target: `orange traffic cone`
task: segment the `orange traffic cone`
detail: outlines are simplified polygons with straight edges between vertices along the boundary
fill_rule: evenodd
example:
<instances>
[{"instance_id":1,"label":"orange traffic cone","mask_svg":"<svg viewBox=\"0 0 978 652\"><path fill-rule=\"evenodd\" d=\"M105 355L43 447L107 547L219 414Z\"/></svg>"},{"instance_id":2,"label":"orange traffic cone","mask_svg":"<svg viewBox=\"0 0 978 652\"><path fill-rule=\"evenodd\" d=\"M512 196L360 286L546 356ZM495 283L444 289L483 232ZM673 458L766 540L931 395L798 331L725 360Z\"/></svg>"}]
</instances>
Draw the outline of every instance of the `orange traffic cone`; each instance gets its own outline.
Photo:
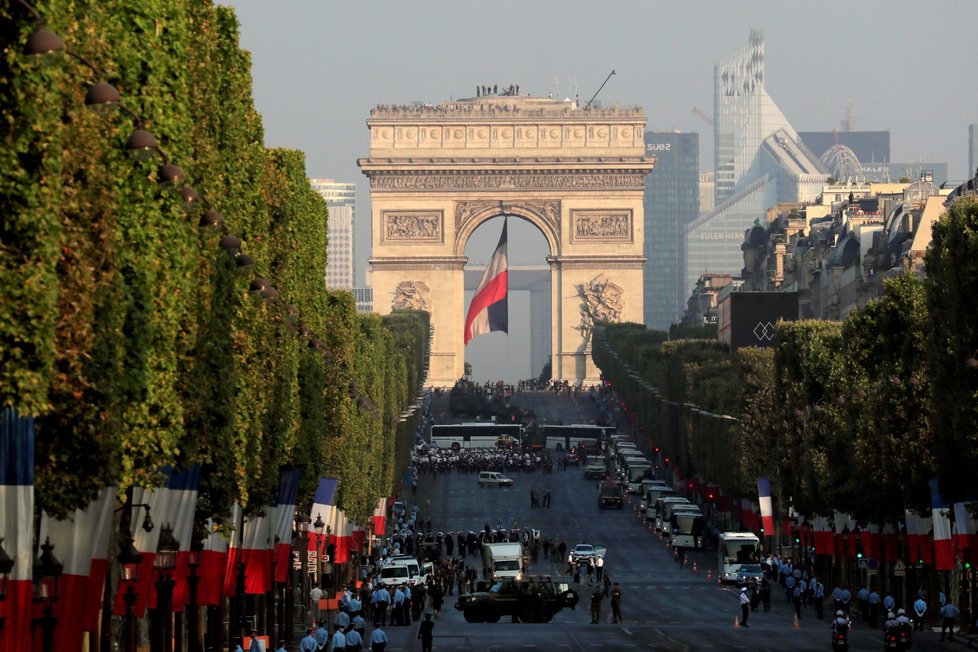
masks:
<instances>
[{"instance_id":1,"label":"orange traffic cone","mask_svg":"<svg viewBox=\"0 0 978 652\"><path fill-rule=\"evenodd\" d=\"M706 577L708 581L712 581L712 571L708 569L708 572Z\"/></svg>"},{"instance_id":2,"label":"orange traffic cone","mask_svg":"<svg viewBox=\"0 0 978 652\"><path fill-rule=\"evenodd\" d=\"M696 562L694 561L692 565L692 572L695 573L698 571Z\"/></svg>"}]
</instances>

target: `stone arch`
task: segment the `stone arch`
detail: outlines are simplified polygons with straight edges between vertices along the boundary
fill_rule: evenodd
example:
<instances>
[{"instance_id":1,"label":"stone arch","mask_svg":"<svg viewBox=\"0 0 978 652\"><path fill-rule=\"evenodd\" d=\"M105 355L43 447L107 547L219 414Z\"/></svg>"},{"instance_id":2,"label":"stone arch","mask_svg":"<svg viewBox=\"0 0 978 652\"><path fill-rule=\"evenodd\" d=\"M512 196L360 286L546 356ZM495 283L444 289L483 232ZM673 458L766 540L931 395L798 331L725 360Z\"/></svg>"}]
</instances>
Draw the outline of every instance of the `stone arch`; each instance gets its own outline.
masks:
<instances>
[{"instance_id":1,"label":"stone arch","mask_svg":"<svg viewBox=\"0 0 978 652\"><path fill-rule=\"evenodd\" d=\"M371 283L374 310L381 314L404 307L422 307L431 313L432 334L427 385L450 386L464 373L465 247L476 228L495 216L512 215L533 223L547 242L550 285L550 355L554 379L591 384L600 377L592 359L587 317L612 309L620 321L642 322L643 314L644 177L654 165L654 158L646 157L644 140L645 114L639 107L583 110L571 101L517 95L469 98L432 105L377 106L368 119L370 154L357 163L371 182Z\"/></svg>"},{"instance_id":2,"label":"stone arch","mask_svg":"<svg viewBox=\"0 0 978 652\"><path fill-rule=\"evenodd\" d=\"M522 218L531 223L541 232L547 243L550 257L559 256L561 247L559 230L560 200L551 201L525 202L479 202L478 206L467 205L476 202L460 202L456 210L456 234L453 252L455 256L464 257L466 244L474 232L487 221L499 216L514 216Z\"/></svg>"}]
</instances>

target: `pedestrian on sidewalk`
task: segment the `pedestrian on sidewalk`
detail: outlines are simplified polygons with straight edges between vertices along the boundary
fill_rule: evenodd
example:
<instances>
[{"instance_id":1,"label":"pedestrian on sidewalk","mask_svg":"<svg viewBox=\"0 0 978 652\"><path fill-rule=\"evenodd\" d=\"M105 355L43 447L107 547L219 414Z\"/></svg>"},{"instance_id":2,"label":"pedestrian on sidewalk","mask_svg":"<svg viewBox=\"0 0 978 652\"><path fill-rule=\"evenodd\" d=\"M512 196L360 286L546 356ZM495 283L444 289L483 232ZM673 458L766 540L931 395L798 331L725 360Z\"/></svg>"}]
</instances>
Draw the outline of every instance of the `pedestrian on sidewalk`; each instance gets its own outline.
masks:
<instances>
[{"instance_id":1,"label":"pedestrian on sidewalk","mask_svg":"<svg viewBox=\"0 0 978 652\"><path fill-rule=\"evenodd\" d=\"M431 614L426 614L424 620L422 621L419 629L418 638L422 643L422 652L431 652L432 650L434 623L431 618Z\"/></svg>"},{"instance_id":2,"label":"pedestrian on sidewalk","mask_svg":"<svg viewBox=\"0 0 978 652\"><path fill-rule=\"evenodd\" d=\"M619 623L623 622L621 611L621 588L619 583L615 582L612 586L610 593L610 601L613 619L612 623Z\"/></svg>"},{"instance_id":3,"label":"pedestrian on sidewalk","mask_svg":"<svg viewBox=\"0 0 978 652\"><path fill-rule=\"evenodd\" d=\"M748 627L748 621L750 610L750 599L748 595L746 587L742 587L740 592L739 601L741 609L740 627Z\"/></svg>"},{"instance_id":4,"label":"pedestrian on sidewalk","mask_svg":"<svg viewBox=\"0 0 978 652\"><path fill-rule=\"evenodd\" d=\"M600 623L601 610L603 597L603 591L599 588L596 587L591 596L591 624L596 624Z\"/></svg>"},{"instance_id":5,"label":"pedestrian on sidewalk","mask_svg":"<svg viewBox=\"0 0 978 652\"><path fill-rule=\"evenodd\" d=\"M948 641L953 641L953 632L956 619L960 613L959 609L954 605L950 599L947 599L946 603L941 607L940 612L942 619L941 641L945 641L945 634L946 632Z\"/></svg>"}]
</instances>

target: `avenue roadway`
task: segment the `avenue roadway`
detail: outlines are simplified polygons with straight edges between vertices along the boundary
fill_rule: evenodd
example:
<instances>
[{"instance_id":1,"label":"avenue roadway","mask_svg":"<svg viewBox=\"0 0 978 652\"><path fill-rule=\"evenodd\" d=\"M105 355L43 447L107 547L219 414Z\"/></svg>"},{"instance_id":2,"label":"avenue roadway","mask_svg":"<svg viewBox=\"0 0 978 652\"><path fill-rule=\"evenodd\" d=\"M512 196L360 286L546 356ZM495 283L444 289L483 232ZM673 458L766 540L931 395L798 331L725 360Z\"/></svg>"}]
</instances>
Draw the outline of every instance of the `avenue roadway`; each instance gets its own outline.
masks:
<instances>
[{"instance_id":1,"label":"avenue roadway","mask_svg":"<svg viewBox=\"0 0 978 652\"><path fill-rule=\"evenodd\" d=\"M717 585L715 552L691 554L689 566L680 567L669 548L649 530L637 512L637 500L627 503L624 510L601 511L597 506L596 482L583 480L583 467L571 467L564 471L513 475L516 484L511 488L479 488L474 474L439 474L436 479L422 475L415 502L424 510L429 499L432 531L479 531L486 523L539 529L544 537L558 537L569 546L582 542L607 546L605 569L613 581L621 582L623 624L610 624L610 601L603 601L602 624L590 624L590 586L572 585L581 598L576 610L564 609L549 624L513 624L505 617L498 623L466 623L454 606L457 595L448 596L434 631L434 650L585 650L592 651L637 649L668 650L830 650L829 609L824 620L816 620L810 607L796 624L783 593L774 588L771 612L752 612L748 628L737 627L739 611L737 588ZM534 410L538 417L564 418L565 423L594 418L585 396L578 401L544 392L523 393L516 401ZM392 641L387 650L421 650L416 638L417 624L386 629ZM861 627L851 632L851 650L879 650L882 646L880 631ZM567 564L545 562L531 564L530 574L561 575ZM530 509L530 489L553 494L551 509ZM914 639L914 650L939 649L938 633L926 632ZM480 566L478 559L465 560Z\"/></svg>"}]
</instances>

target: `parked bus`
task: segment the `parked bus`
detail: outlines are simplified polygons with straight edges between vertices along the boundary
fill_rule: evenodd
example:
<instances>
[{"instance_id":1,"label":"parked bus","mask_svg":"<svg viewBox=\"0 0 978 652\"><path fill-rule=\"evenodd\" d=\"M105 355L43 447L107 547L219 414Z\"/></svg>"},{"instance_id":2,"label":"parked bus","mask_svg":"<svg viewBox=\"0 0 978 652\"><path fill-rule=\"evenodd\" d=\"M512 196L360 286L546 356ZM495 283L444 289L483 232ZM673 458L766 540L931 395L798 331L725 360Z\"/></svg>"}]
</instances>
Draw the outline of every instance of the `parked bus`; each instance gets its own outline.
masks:
<instances>
[{"instance_id":1,"label":"parked bus","mask_svg":"<svg viewBox=\"0 0 978 652\"><path fill-rule=\"evenodd\" d=\"M718 554L718 578L720 582L736 582L738 577L738 570L743 564L759 563L759 555L760 543L757 536L749 532L723 532L719 535Z\"/></svg>"},{"instance_id":2,"label":"parked bus","mask_svg":"<svg viewBox=\"0 0 978 652\"><path fill-rule=\"evenodd\" d=\"M524 439L524 428L522 424L507 424L475 422L471 423L447 424L436 424L431 426L430 437L430 443L435 446L457 450L464 448L508 448L512 446L521 447Z\"/></svg>"},{"instance_id":3,"label":"parked bus","mask_svg":"<svg viewBox=\"0 0 978 652\"><path fill-rule=\"evenodd\" d=\"M615 428L586 424L555 425L551 424L539 424L534 427L530 437L534 443L543 443L547 449L552 448L558 450L570 450L584 447L590 452L599 450L606 437L615 432Z\"/></svg>"}]
</instances>

